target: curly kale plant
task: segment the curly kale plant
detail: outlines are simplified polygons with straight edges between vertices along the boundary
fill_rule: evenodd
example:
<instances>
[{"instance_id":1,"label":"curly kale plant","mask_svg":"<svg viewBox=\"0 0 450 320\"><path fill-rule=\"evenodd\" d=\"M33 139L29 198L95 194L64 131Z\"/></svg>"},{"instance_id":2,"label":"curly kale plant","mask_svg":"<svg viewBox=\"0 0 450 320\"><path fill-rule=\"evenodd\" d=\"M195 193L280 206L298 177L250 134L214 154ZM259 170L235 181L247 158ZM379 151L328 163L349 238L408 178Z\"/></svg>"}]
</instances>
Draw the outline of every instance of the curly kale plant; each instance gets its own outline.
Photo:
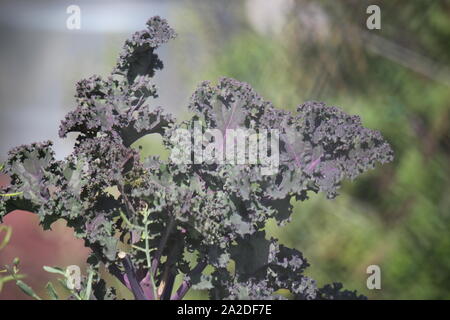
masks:
<instances>
[{"instance_id":1,"label":"curly kale plant","mask_svg":"<svg viewBox=\"0 0 450 320\"><path fill-rule=\"evenodd\" d=\"M248 84L226 78L220 79L216 87L208 82L202 82L193 95L189 107L194 114L191 120L178 123L160 107L154 107L151 98L157 98L157 90L151 79L156 71L164 66L154 51L176 35L164 19L153 17L147 23L147 29L136 33L126 41L116 66L108 77L93 76L78 83L76 89L77 108L66 116L60 127L60 136L64 137L71 132L79 133L73 153L63 161L55 160L50 141L17 147L11 151L2 172L10 176L11 182L4 192L17 194L13 197L1 197L0 217L16 209L27 210L39 214L41 225L47 230L55 220L64 219L92 252L88 260L91 267L90 276L83 279L77 295L93 299L116 299L115 289L106 284L99 271L102 265L131 291L136 299L182 299L190 288L208 290L212 299L276 299L280 298L315 299L363 298L335 283L318 289L315 281L303 275L308 264L301 252L278 243L277 239L267 237L264 230L268 219L274 219L281 224L289 221L292 210L291 200L305 201L309 192L324 192L329 199L334 197L341 181L346 178L352 179L375 165L391 161L394 154L379 132L362 127L360 117L348 115L336 107L328 107L322 103L311 102L299 105L296 114L278 109L258 95ZM139 152L130 146L144 135L159 134L168 150L176 149L176 134L193 128L203 133L216 128L224 145L235 139L227 136L230 129L275 132L279 142L267 149L267 154L279 153L277 170L264 175L264 164L259 161L250 164L231 162L179 162L173 157L165 162L154 156L141 161ZM207 147L204 140L182 151L193 159ZM176 289L175 277L182 274L182 283ZM289 294L279 295L280 289L288 289ZM205 137L211 143L212 137Z\"/></svg>"}]
</instances>

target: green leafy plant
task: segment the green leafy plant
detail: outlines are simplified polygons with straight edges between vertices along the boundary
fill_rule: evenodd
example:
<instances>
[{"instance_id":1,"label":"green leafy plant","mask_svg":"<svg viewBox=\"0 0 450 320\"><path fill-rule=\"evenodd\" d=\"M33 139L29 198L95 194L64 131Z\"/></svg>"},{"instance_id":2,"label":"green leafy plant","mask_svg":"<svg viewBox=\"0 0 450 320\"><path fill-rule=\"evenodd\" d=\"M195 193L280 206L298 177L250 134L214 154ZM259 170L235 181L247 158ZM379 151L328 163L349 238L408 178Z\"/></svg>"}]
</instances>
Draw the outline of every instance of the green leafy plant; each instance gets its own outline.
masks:
<instances>
[{"instance_id":1,"label":"green leafy plant","mask_svg":"<svg viewBox=\"0 0 450 320\"><path fill-rule=\"evenodd\" d=\"M20 259L16 257L14 260L12 265L5 265L3 269L0 270L0 273L6 273L6 276L0 276L0 292L2 291L4 284L11 281L15 281L18 286L24 291L28 291L27 294L32 294L32 289L28 290L30 288L21 280L26 276L19 273L19 267ZM12 228L6 225L0 225L0 236L3 232L4 235L0 242L0 251L9 243L12 233Z\"/></svg>"},{"instance_id":2,"label":"green leafy plant","mask_svg":"<svg viewBox=\"0 0 450 320\"><path fill-rule=\"evenodd\" d=\"M115 288L108 286L99 271L102 265L140 300L182 299L190 289L208 290L211 299L315 299L364 298L336 283L319 288L314 280L304 275L304 271L309 265L300 251L283 245L273 238L266 238L265 225L272 218L280 224L288 223L292 210L292 201L306 201L310 192L324 192L329 199L335 197L342 179L353 179L376 164L392 161L393 152L379 132L362 127L360 117L348 115L336 107L327 107L324 103L310 102L300 105L295 114L278 109L258 95L248 84L226 78L220 79L216 86L204 81L194 93L188 108L194 114L190 120L178 123L160 107L155 107L150 99L157 97L157 90L152 81L155 71L164 66L154 51L176 35L164 19L153 17L147 23L147 29L136 33L126 42L116 66L108 77L95 76L78 82L76 98L78 106L62 122L59 136L64 137L72 131L78 134L73 154L62 161L55 160L50 142L34 143L11 150L3 171L12 178L6 191L18 196L0 198L0 217L17 208L38 213L42 225L46 230L55 220L64 219L91 250L89 276L82 277L80 288L72 289L71 296L77 299L117 299ZM266 131L278 142L267 147L265 156L277 156L276 169L273 162L268 175L267 164L261 161L242 163L238 161L196 161L213 146L216 156L234 144L239 137L230 135L231 130L249 130L259 145ZM167 162L154 155L141 161L139 151L131 145L148 134L160 134L166 149L178 151ZM199 143L190 136L179 136L197 130L203 136ZM174 289L177 275L182 275L181 285ZM250 147L244 150L245 158L250 158ZM55 291L49 287L50 297L57 298ZM45 268L49 271L64 274L62 270ZM182 154L190 161L178 161ZM180 140L186 143L180 151Z\"/></svg>"}]
</instances>

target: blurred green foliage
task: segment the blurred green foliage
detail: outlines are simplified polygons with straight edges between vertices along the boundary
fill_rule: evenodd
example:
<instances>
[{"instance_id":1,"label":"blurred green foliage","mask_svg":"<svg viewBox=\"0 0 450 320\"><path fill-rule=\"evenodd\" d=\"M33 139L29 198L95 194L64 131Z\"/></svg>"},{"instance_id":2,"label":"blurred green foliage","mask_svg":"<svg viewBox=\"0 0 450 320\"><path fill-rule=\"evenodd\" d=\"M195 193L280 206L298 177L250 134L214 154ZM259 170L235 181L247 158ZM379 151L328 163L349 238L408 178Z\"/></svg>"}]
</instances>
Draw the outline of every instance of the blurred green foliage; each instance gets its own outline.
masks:
<instances>
[{"instance_id":1,"label":"blurred green foliage","mask_svg":"<svg viewBox=\"0 0 450 320\"><path fill-rule=\"evenodd\" d=\"M261 94L280 108L290 109L307 100L320 100L330 105L338 105L348 112L360 115L365 126L381 131L394 148L395 160L393 164L380 167L359 179L345 184L336 200L331 201L320 195L312 195L310 200L295 205L295 214L291 223L283 227L271 224L268 231L283 242L302 251L310 262L309 274L322 285L335 281L343 282L346 288L355 289L373 299L450 299L450 201L448 195L450 191L450 144L449 140L450 96L448 72L450 63L450 1L344 1L298 1L294 2L285 15L282 29L277 32L259 32L250 22L251 9L242 2L224 5L201 3L201 16L195 16L195 2L184 16L195 22L195 29L204 30L202 39L209 48L209 55L201 58L205 61L202 78L215 81L222 76L232 77L249 83ZM382 15L382 30L368 31L365 26L366 9L369 4L379 4ZM373 263L381 267L381 290L368 290L366 286L366 268Z\"/></svg>"}]
</instances>

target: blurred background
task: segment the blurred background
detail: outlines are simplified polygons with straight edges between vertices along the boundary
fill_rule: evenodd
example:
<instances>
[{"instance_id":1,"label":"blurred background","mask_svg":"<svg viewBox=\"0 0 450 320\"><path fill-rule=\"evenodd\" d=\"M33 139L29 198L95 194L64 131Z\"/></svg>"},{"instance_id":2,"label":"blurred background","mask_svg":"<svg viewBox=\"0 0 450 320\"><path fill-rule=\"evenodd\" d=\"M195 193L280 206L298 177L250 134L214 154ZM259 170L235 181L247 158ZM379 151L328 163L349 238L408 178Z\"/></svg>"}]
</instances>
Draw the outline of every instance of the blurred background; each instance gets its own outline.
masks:
<instances>
[{"instance_id":1,"label":"blurred background","mask_svg":"<svg viewBox=\"0 0 450 320\"><path fill-rule=\"evenodd\" d=\"M57 158L62 159L71 152L74 136L61 141L57 135L60 120L74 106L75 82L94 74L105 75L111 71L124 40L134 31L142 29L150 16L159 15L167 19L179 36L158 51L166 67L155 76L161 94L156 103L170 110L181 120L187 117L186 108L190 95L200 81L226 76L250 83L262 96L280 108L291 110L304 101L317 100L340 107L349 113L361 115L364 126L381 131L395 151L395 161L344 184L338 197L331 201L319 194L304 203L296 203L292 222L283 228L269 223L268 233L303 252L311 265L307 273L321 285L336 281L373 299L450 299L450 1L350 0L334 1L284 0L208 1L34 1L0 0L0 162L5 160L9 149L17 145L50 139L54 141ZM26 282L43 295L45 283L56 278L42 269L43 265L60 266L77 265L84 266L88 251L62 222L56 222L51 231L41 231L36 217L31 213L15 212L4 218L4 224L13 228L10 244L0 252L0 265L11 263L15 256L21 257L22 273L27 275ZM81 30L70 30L66 28L67 6L77 4L81 10ZM367 7L374 4L381 8L381 30L370 30L366 27ZM374 264L381 267L381 290L368 290L366 268ZM0 294L0 299L27 299L12 283L7 283ZM162 147L156 140L140 141L144 154L162 152ZM207 298L203 292L193 292L188 298Z\"/></svg>"}]
</instances>

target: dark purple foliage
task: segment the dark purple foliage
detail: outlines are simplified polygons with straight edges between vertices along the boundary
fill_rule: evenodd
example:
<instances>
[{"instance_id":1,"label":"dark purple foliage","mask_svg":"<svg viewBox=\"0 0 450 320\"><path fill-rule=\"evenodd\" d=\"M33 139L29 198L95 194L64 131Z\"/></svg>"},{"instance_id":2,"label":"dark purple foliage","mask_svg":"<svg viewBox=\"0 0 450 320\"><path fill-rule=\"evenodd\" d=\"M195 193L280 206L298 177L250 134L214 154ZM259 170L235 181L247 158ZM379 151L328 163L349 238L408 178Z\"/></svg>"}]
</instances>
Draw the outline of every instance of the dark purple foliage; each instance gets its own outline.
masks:
<instances>
[{"instance_id":1,"label":"dark purple foliage","mask_svg":"<svg viewBox=\"0 0 450 320\"><path fill-rule=\"evenodd\" d=\"M390 162L393 157L392 151L379 132L362 127L360 117L348 115L336 107L327 107L322 103L310 102L300 105L295 113L279 110L260 96L247 84L231 79L223 78L216 87L207 82L202 83L192 96L189 108L196 115L189 121L176 123L173 117L148 101L157 97L156 87L152 83L152 75L163 66L155 52L158 47L174 37L175 33L162 18L154 17L147 22L147 29L136 33L126 41L118 62L111 74L104 78L96 76L78 82L76 89L77 106L62 122L59 136L64 137L72 131L78 134L73 154L63 161L55 161L50 142L18 147L10 152L3 171L13 179L6 192L22 192L21 196L0 199L0 217L17 208L37 212L45 229L62 217L93 252L88 261L96 271L102 264L134 293L135 299L181 299L190 288L208 291L212 299L283 299L275 291L286 288L295 299L324 299L359 298L355 292L345 291L337 284L319 289L314 281L302 274L309 265L301 252L281 245L276 239L266 239L264 228L268 218L275 218L280 223L288 221L292 212L291 199L306 200L308 192L323 192L330 198L335 197L342 179L353 179L379 163ZM190 129L201 122L201 130L219 129L225 145L230 141L227 129L250 129L256 132L275 129L279 132L279 169L273 174L262 174L262 163L246 164L220 163L178 164L153 157L141 161L138 152L130 145L145 135L153 133L161 135L167 148L174 148L172 134L178 129ZM115 292L95 273L92 299L115 299ZM186 277L178 289L174 287L174 278L181 273ZM212 273L202 273L207 265L212 267ZM187 256L197 257L195 266ZM234 261L235 269L229 268Z\"/></svg>"}]
</instances>

